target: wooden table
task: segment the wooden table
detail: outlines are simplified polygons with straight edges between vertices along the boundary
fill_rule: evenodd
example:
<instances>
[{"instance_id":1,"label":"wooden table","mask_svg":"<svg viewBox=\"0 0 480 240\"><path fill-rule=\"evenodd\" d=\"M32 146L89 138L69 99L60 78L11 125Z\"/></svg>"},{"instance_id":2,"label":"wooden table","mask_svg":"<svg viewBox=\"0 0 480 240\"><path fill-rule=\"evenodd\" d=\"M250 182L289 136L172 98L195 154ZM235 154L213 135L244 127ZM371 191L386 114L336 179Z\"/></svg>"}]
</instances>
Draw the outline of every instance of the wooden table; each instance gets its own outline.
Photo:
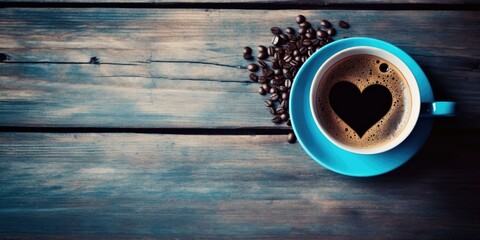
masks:
<instances>
[{"instance_id":1,"label":"wooden table","mask_svg":"<svg viewBox=\"0 0 480 240\"><path fill-rule=\"evenodd\" d=\"M192 0L166 1L53 0L49 3L18 0L0 4L0 94L0 238L86 238L90 239L129 238L234 238L407 239L480 239L480 48L480 6L474 1L395 0L388 4L375 0L365 2L328 0L318 1L271 1L256 0L196 2ZM412 160L392 173L372 178L353 178L336 174L315 163L298 144L287 144L288 125L274 125L258 91L259 84L250 82L242 54L243 46L269 45L271 37L270 26L296 26L295 17L302 13L317 27L321 19L345 20L351 24L351 29L338 29L337 39L347 36L366 36L383 39L401 47L419 63L429 77L437 100L457 100L461 111L459 117L437 120L428 142Z\"/></svg>"}]
</instances>

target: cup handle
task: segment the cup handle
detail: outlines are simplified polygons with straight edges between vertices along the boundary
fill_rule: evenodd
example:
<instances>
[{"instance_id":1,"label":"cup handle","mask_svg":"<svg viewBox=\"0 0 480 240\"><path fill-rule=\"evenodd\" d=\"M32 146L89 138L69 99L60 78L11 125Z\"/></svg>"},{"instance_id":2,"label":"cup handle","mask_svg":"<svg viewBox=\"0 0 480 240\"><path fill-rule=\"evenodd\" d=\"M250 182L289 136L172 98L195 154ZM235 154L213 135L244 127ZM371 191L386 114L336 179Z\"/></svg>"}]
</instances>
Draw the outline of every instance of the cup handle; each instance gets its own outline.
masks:
<instances>
[{"instance_id":1,"label":"cup handle","mask_svg":"<svg viewBox=\"0 0 480 240\"><path fill-rule=\"evenodd\" d=\"M423 117L442 117L455 116L457 113L457 109L456 102L442 101L436 101L438 102L426 103L422 103L421 105L420 116Z\"/></svg>"}]
</instances>

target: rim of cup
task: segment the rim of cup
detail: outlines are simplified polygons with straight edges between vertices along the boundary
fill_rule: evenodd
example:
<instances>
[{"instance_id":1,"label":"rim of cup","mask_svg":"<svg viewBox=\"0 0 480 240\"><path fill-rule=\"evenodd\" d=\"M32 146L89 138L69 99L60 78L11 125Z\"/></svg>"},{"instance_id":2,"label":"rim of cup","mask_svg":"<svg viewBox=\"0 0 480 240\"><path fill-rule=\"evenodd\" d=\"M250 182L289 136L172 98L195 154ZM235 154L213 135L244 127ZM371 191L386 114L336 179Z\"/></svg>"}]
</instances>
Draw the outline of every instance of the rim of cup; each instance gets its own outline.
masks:
<instances>
[{"instance_id":1,"label":"rim of cup","mask_svg":"<svg viewBox=\"0 0 480 240\"><path fill-rule=\"evenodd\" d=\"M420 115L420 108L421 102L418 84L415 76L407 65L399 58L390 52L379 48L367 46L355 46L343 50L336 53L326 60L320 67L314 77L310 91L310 110L317 126L324 136L335 145L347 151L360 154L376 154L388 151L396 147L404 141L410 134L413 130ZM411 110L407 122L402 131L397 137L379 146L368 148L358 148L347 145L337 140L326 131L322 125L317 112L317 104L316 97L317 89L322 77L331 66L344 58L361 54L367 54L382 57L397 67L405 78L410 90L411 102Z\"/></svg>"}]
</instances>

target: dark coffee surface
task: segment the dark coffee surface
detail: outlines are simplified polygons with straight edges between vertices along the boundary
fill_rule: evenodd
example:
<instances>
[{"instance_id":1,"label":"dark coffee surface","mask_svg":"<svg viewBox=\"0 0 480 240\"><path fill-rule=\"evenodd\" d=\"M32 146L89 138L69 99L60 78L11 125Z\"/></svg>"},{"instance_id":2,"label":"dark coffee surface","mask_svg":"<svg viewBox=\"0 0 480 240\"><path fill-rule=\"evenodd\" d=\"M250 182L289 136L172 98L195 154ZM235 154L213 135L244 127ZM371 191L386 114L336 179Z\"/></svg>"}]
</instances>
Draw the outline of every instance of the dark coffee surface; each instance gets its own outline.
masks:
<instances>
[{"instance_id":1,"label":"dark coffee surface","mask_svg":"<svg viewBox=\"0 0 480 240\"><path fill-rule=\"evenodd\" d=\"M330 67L319 84L319 90L316 96L319 119L327 132L338 141L350 146L360 148L370 148L382 145L397 137L405 126L410 113L411 101L409 86L401 72L391 63L382 58L371 55L362 54L348 57Z\"/></svg>"}]
</instances>

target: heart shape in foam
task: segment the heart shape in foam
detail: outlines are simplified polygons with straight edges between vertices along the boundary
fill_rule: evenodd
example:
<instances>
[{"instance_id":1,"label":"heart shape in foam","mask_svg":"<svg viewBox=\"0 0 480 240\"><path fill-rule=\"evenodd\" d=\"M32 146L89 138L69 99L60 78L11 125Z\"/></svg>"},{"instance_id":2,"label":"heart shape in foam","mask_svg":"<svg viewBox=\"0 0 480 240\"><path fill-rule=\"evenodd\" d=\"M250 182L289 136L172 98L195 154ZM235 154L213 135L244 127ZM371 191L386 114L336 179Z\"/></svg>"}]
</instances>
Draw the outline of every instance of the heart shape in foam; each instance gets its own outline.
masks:
<instances>
[{"instance_id":1,"label":"heart shape in foam","mask_svg":"<svg viewBox=\"0 0 480 240\"><path fill-rule=\"evenodd\" d=\"M391 107L392 103L392 96L389 90L385 86L378 84L370 85L361 92L359 88L351 82L343 81L337 83L330 89L329 98L330 104L335 113L361 137L384 116L387 114Z\"/></svg>"}]
</instances>

